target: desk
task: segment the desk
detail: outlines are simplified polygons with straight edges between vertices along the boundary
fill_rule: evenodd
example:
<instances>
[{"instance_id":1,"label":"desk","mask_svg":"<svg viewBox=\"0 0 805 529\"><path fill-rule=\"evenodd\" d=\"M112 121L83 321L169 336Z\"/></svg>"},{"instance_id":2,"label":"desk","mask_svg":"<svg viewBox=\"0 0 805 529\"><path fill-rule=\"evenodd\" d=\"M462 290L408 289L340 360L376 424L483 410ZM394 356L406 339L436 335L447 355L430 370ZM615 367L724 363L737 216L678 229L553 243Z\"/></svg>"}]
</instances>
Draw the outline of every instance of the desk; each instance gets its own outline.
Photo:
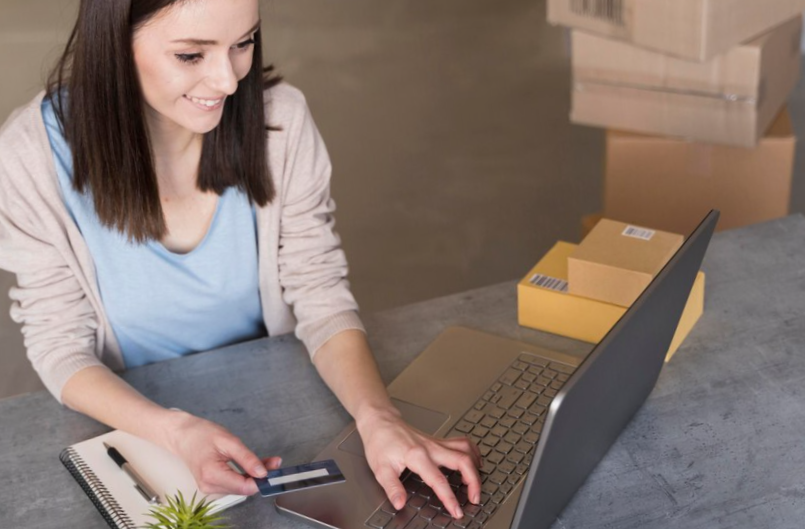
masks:
<instances>
[{"instance_id":1,"label":"desk","mask_svg":"<svg viewBox=\"0 0 805 529\"><path fill-rule=\"evenodd\" d=\"M747 527L802 528L805 512L805 216L793 217L716 235L703 265L707 273L706 311L674 359L665 368L651 397L562 515L556 528L680 528ZM260 455L281 455L287 465L311 459L350 419L317 376L300 343L289 335L257 341L132 370L123 375L132 385L161 404L181 408L229 427ZM105 523L57 459L62 447L107 431L102 425L61 407L44 391L0 401L0 526L11 528L106 528ZM391 381L445 326L463 325L581 356L590 351L590 345L519 327L516 323L516 282L510 282L366 316L365 320L384 380ZM227 512L232 523L241 528L304 527L274 511L272 502L256 496Z\"/></svg>"}]
</instances>

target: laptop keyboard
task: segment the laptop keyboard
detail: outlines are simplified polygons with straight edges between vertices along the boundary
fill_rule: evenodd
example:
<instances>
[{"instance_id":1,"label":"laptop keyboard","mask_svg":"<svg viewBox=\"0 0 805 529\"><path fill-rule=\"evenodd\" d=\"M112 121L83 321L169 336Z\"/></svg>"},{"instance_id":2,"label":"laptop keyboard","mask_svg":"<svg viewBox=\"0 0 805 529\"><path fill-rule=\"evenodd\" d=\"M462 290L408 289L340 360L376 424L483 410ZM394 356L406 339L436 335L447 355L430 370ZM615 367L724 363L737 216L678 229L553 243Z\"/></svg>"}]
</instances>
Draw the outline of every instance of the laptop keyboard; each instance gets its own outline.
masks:
<instances>
[{"instance_id":1,"label":"laptop keyboard","mask_svg":"<svg viewBox=\"0 0 805 529\"><path fill-rule=\"evenodd\" d=\"M442 469L453 489L465 515L463 519L456 520L447 512L434 492L415 474L408 472L402 481L408 495L406 506L398 512L387 499L364 523L374 529L479 529L487 522L525 476L531 463L551 401L575 368L524 353L509 367L452 429L445 437L466 436L479 446L483 463L480 472L482 483L480 504L473 504L468 501L467 486L462 483L461 474L457 471Z\"/></svg>"}]
</instances>

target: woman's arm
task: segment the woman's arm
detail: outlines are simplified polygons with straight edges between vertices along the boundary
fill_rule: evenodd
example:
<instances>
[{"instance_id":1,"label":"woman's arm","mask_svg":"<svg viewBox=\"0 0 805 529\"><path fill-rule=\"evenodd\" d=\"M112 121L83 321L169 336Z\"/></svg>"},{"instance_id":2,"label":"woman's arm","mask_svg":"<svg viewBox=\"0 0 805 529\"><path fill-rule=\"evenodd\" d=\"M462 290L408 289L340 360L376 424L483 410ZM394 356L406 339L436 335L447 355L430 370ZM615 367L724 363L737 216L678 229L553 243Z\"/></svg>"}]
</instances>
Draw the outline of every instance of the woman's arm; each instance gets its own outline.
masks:
<instances>
[{"instance_id":1,"label":"woman's arm","mask_svg":"<svg viewBox=\"0 0 805 529\"><path fill-rule=\"evenodd\" d=\"M65 405L114 428L119 429L148 440L167 449L182 458L193 474L201 491L206 494L227 493L250 495L258 491L254 480L233 471L226 463L232 459L253 477L265 477L267 468L279 468L282 459L274 457L262 461L254 454L234 435L221 426L182 411L165 409L145 397L108 369L104 367L89 367L78 372L67 381L62 392L62 399Z\"/></svg>"},{"instance_id":2,"label":"woman's arm","mask_svg":"<svg viewBox=\"0 0 805 529\"><path fill-rule=\"evenodd\" d=\"M446 477L437 467L444 467L460 471L467 486L470 502L479 503L481 483L477 468L480 464L480 452L467 438L437 439L415 430L403 421L400 413L393 405L383 383L363 332L350 329L333 336L316 352L313 361L323 379L354 418L363 442L368 463L395 508L401 509L406 501L406 492L398 476L407 468L418 474L436 493L447 509L457 518L464 516Z\"/></svg>"}]
</instances>

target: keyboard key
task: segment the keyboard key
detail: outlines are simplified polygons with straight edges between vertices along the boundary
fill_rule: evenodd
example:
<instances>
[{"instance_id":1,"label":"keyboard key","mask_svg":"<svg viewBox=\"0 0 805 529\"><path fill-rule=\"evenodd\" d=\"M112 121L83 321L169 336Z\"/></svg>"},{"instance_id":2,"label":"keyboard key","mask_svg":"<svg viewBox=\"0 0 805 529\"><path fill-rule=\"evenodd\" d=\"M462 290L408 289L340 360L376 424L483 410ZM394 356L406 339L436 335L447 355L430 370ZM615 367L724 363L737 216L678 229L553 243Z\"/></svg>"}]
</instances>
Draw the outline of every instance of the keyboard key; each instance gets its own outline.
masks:
<instances>
[{"instance_id":1,"label":"keyboard key","mask_svg":"<svg viewBox=\"0 0 805 529\"><path fill-rule=\"evenodd\" d=\"M552 402L552 398L546 397L547 396L542 396L537 399L537 403L541 405L547 407L545 408L549 407L551 402Z\"/></svg>"},{"instance_id":2,"label":"keyboard key","mask_svg":"<svg viewBox=\"0 0 805 529\"><path fill-rule=\"evenodd\" d=\"M482 486L482 492L490 496L494 495L498 491L499 485L491 481L486 481Z\"/></svg>"},{"instance_id":3,"label":"keyboard key","mask_svg":"<svg viewBox=\"0 0 805 529\"><path fill-rule=\"evenodd\" d=\"M482 440L482 444L493 447L497 445L500 441L500 438L490 433Z\"/></svg>"},{"instance_id":4,"label":"keyboard key","mask_svg":"<svg viewBox=\"0 0 805 529\"><path fill-rule=\"evenodd\" d=\"M477 520L477 518L474 518L472 523L469 525L467 529L482 529L483 525L482 523Z\"/></svg>"},{"instance_id":5,"label":"keyboard key","mask_svg":"<svg viewBox=\"0 0 805 529\"><path fill-rule=\"evenodd\" d=\"M503 438L504 441L508 443L513 445L518 443L520 440L520 435L512 431L508 432Z\"/></svg>"},{"instance_id":6,"label":"keyboard key","mask_svg":"<svg viewBox=\"0 0 805 529\"><path fill-rule=\"evenodd\" d=\"M471 431L472 435L482 438L487 437L485 436L489 434L490 429L479 425L476 425L474 429Z\"/></svg>"},{"instance_id":7,"label":"keyboard key","mask_svg":"<svg viewBox=\"0 0 805 529\"><path fill-rule=\"evenodd\" d=\"M405 527L416 515L418 511L411 507L406 505L403 509L395 514L392 518L388 525L386 525L385 529L401 529Z\"/></svg>"},{"instance_id":8,"label":"keyboard key","mask_svg":"<svg viewBox=\"0 0 805 529\"><path fill-rule=\"evenodd\" d=\"M495 448L495 450L501 453L506 454L507 454L513 449L513 445L504 441L501 441Z\"/></svg>"},{"instance_id":9,"label":"keyboard key","mask_svg":"<svg viewBox=\"0 0 805 529\"><path fill-rule=\"evenodd\" d=\"M445 528L452 522L452 518L444 514L440 514L433 519L432 524L437 527L441 529Z\"/></svg>"},{"instance_id":10,"label":"keyboard key","mask_svg":"<svg viewBox=\"0 0 805 529\"><path fill-rule=\"evenodd\" d=\"M392 515L388 513L381 511L377 511L367 520L366 524L372 527L379 529L383 529L392 519Z\"/></svg>"},{"instance_id":11,"label":"keyboard key","mask_svg":"<svg viewBox=\"0 0 805 529\"><path fill-rule=\"evenodd\" d=\"M550 385L549 387L552 389L557 390L561 389L564 384L563 382L558 380L554 380Z\"/></svg>"},{"instance_id":12,"label":"keyboard key","mask_svg":"<svg viewBox=\"0 0 805 529\"><path fill-rule=\"evenodd\" d=\"M507 429L499 425L491 429L490 433L498 437L503 437L508 433Z\"/></svg>"},{"instance_id":13,"label":"keyboard key","mask_svg":"<svg viewBox=\"0 0 805 529\"><path fill-rule=\"evenodd\" d=\"M523 415L524 411L523 409L515 407L515 408L510 409L507 413L508 416L515 418L519 418Z\"/></svg>"},{"instance_id":14,"label":"keyboard key","mask_svg":"<svg viewBox=\"0 0 805 529\"><path fill-rule=\"evenodd\" d=\"M489 399L488 400L493 403L498 404L502 397L499 393L496 393Z\"/></svg>"},{"instance_id":15,"label":"keyboard key","mask_svg":"<svg viewBox=\"0 0 805 529\"><path fill-rule=\"evenodd\" d=\"M495 392L491 391L487 391L483 396L482 399L486 401L490 401L493 396L494 398Z\"/></svg>"},{"instance_id":16,"label":"keyboard key","mask_svg":"<svg viewBox=\"0 0 805 529\"><path fill-rule=\"evenodd\" d=\"M510 368L497 380L501 383L507 385L513 385L518 379L521 373L517 369Z\"/></svg>"},{"instance_id":17,"label":"keyboard key","mask_svg":"<svg viewBox=\"0 0 805 529\"><path fill-rule=\"evenodd\" d=\"M499 394L501 398L497 403L497 405L505 409L509 409L515 403L522 393L522 389L518 389L514 387L510 386L503 386Z\"/></svg>"},{"instance_id":18,"label":"keyboard key","mask_svg":"<svg viewBox=\"0 0 805 529\"><path fill-rule=\"evenodd\" d=\"M467 503L463 508L464 513L472 517L476 517L480 513L482 512L482 506L478 504Z\"/></svg>"},{"instance_id":19,"label":"keyboard key","mask_svg":"<svg viewBox=\"0 0 805 529\"><path fill-rule=\"evenodd\" d=\"M484 427L489 428L490 428L494 427L497 423L497 419L488 415L485 415L483 419L481 420L479 424Z\"/></svg>"},{"instance_id":20,"label":"keyboard key","mask_svg":"<svg viewBox=\"0 0 805 529\"><path fill-rule=\"evenodd\" d=\"M473 518L465 514L461 519L456 520L454 519L451 527L455 527L461 529L466 529L470 524L473 520Z\"/></svg>"},{"instance_id":21,"label":"keyboard key","mask_svg":"<svg viewBox=\"0 0 805 529\"><path fill-rule=\"evenodd\" d=\"M494 501L490 501L490 502L485 505L484 504L483 512L490 516L495 512L498 506Z\"/></svg>"},{"instance_id":22,"label":"keyboard key","mask_svg":"<svg viewBox=\"0 0 805 529\"><path fill-rule=\"evenodd\" d=\"M521 380L527 381L529 383L533 382L537 377L535 374L528 372L525 373L521 375Z\"/></svg>"},{"instance_id":23,"label":"keyboard key","mask_svg":"<svg viewBox=\"0 0 805 529\"><path fill-rule=\"evenodd\" d=\"M541 375L543 368L538 366L533 366L528 369L528 373L530 373L536 375Z\"/></svg>"},{"instance_id":24,"label":"keyboard key","mask_svg":"<svg viewBox=\"0 0 805 529\"><path fill-rule=\"evenodd\" d=\"M492 497L492 503L499 504L503 502L505 500L506 496L501 492L496 492Z\"/></svg>"},{"instance_id":25,"label":"keyboard key","mask_svg":"<svg viewBox=\"0 0 805 529\"><path fill-rule=\"evenodd\" d=\"M520 481L521 477L521 476L516 473L511 473L507 479L507 483L509 483L513 485L515 485Z\"/></svg>"},{"instance_id":26,"label":"keyboard key","mask_svg":"<svg viewBox=\"0 0 805 529\"><path fill-rule=\"evenodd\" d=\"M478 447L482 457L486 457L492 452L492 448L488 446L483 445L479 445Z\"/></svg>"},{"instance_id":27,"label":"keyboard key","mask_svg":"<svg viewBox=\"0 0 805 529\"><path fill-rule=\"evenodd\" d=\"M515 450L511 452L507 456L506 460L511 462L515 464L517 464L523 461L524 455L523 453Z\"/></svg>"},{"instance_id":28,"label":"keyboard key","mask_svg":"<svg viewBox=\"0 0 805 529\"><path fill-rule=\"evenodd\" d=\"M448 483L452 486L457 488L461 486L463 482L461 472L455 471L448 476Z\"/></svg>"},{"instance_id":29,"label":"keyboard key","mask_svg":"<svg viewBox=\"0 0 805 529\"><path fill-rule=\"evenodd\" d=\"M503 386L501 383L497 382L491 387L491 390L498 393Z\"/></svg>"},{"instance_id":30,"label":"keyboard key","mask_svg":"<svg viewBox=\"0 0 805 529\"><path fill-rule=\"evenodd\" d=\"M418 495L414 495L408 500L407 505L414 508L418 510L426 506L427 504L427 499Z\"/></svg>"},{"instance_id":31,"label":"keyboard key","mask_svg":"<svg viewBox=\"0 0 805 529\"><path fill-rule=\"evenodd\" d=\"M486 459L496 465L498 464L505 459L505 455L499 452L495 451L492 451L487 457L486 455Z\"/></svg>"},{"instance_id":32,"label":"keyboard key","mask_svg":"<svg viewBox=\"0 0 805 529\"><path fill-rule=\"evenodd\" d=\"M482 524L486 522L488 520L489 516L488 514L482 511L475 516L475 521L478 523Z\"/></svg>"},{"instance_id":33,"label":"keyboard key","mask_svg":"<svg viewBox=\"0 0 805 529\"><path fill-rule=\"evenodd\" d=\"M490 462L490 461L484 460L481 467L478 471L482 474L490 474L495 470L496 466L496 465Z\"/></svg>"},{"instance_id":34,"label":"keyboard key","mask_svg":"<svg viewBox=\"0 0 805 529\"><path fill-rule=\"evenodd\" d=\"M531 426L531 431L535 433L541 433L545 424L538 422Z\"/></svg>"},{"instance_id":35,"label":"keyboard key","mask_svg":"<svg viewBox=\"0 0 805 529\"><path fill-rule=\"evenodd\" d=\"M538 397L537 395L531 392L526 392L522 394L522 395L515 404L518 408L528 409L531 405L535 403Z\"/></svg>"},{"instance_id":36,"label":"keyboard key","mask_svg":"<svg viewBox=\"0 0 805 529\"><path fill-rule=\"evenodd\" d=\"M530 386L530 382L525 380L520 379L512 386L521 390L526 390Z\"/></svg>"},{"instance_id":37,"label":"keyboard key","mask_svg":"<svg viewBox=\"0 0 805 529\"><path fill-rule=\"evenodd\" d=\"M437 509L429 505L420 510L419 516L428 520L431 520L441 513Z\"/></svg>"},{"instance_id":38,"label":"keyboard key","mask_svg":"<svg viewBox=\"0 0 805 529\"><path fill-rule=\"evenodd\" d=\"M569 375L562 373L560 373L556 378L556 380L563 382L567 381L569 379Z\"/></svg>"},{"instance_id":39,"label":"keyboard key","mask_svg":"<svg viewBox=\"0 0 805 529\"><path fill-rule=\"evenodd\" d=\"M544 376L544 373L543 375L538 377L535 382L537 384L543 386L547 386L551 383L552 379L549 378Z\"/></svg>"},{"instance_id":40,"label":"keyboard key","mask_svg":"<svg viewBox=\"0 0 805 529\"><path fill-rule=\"evenodd\" d=\"M570 375L575 371L575 368L562 364L552 362L549 366L552 370L562 373Z\"/></svg>"},{"instance_id":41,"label":"keyboard key","mask_svg":"<svg viewBox=\"0 0 805 529\"><path fill-rule=\"evenodd\" d=\"M482 492L480 496L479 505L483 506L487 504L491 499L491 495L485 492Z\"/></svg>"},{"instance_id":42,"label":"keyboard key","mask_svg":"<svg viewBox=\"0 0 805 529\"><path fill-rule=\"evenodd\" d=\"M380 506L380 510L390 514L393 514L397 512L396 510L388 499L384 501L384 503Z\"/></svg>"},{"instance_id":43,"label":"keyboard key","mask_svg":"<svg viewBox=\"0 0 805 529\"><path fill-rule=\"evenodd\" d=\"M492 417L496 419L500 419L501 418L506 414L506 410L502 408L496 406L490 410L486 410L486 413Z\"/></svg>"},{"instance_id":44,"label":"keyboard key","mask_svg":"<svg viewBox=\"0 0 805 529\"><path fill-rule=\"evenodd\" d=\"M443 507L443 503L441 501L438 497L434 495L434 496L429 499L428 502L428 507L430 507L438 511L441 511Z\"/></svg>"},{"instance_id":45,"label":"keyboard key","mask_svg":"<svg viewBox=\"0 0 805 529\"><path fill-rule=\"evenodd\" d=\"M471 410L464 416L464 420L470 423L475 424L479 422L484 418L484 414L478 410Z\"/></svg>"},{"instance_id":46,"label":"keyboard key","mask_svg":"<svg viewBox=\"0 0 805 529\"><path fill-rule=\"evenodd\" d=\"M522 371L526 370L529 366L529 364L525 362L521 361L517 361L511 366L515 369Z\"/></svg>"},{"instance_id":47,"label":"keyboard key","mask_svg":"<svg viewBox=\"0 0 805 529\"><path fill-rule=\"evenodd\" d=\"M507 477L508 476L504 473L499 471L495 471L494 473L489 476L489 481L498 485L505 482Z\"/></svg>"},{"instance_id":48,"label":"keyboard key","mask_svg":"<svg viewBox=\"0 0 805 529\"><path fill-rule=\"evenodd\" d=\"M543 393L543 395L552 399L553 398L558 394L557 390L551 389L546 389Z\"/></svg>"},{"instance_id":49,"label":"keyboard key","mask_svg":"<svg viewBox=\"0 0 805 529\"><path fill-rule=\"evenodd\" d=\"M499 491L507 495L510 493L514 486L510 483L508 481L505 483L501 484Z\"/></svg>"},{"instance_id":50,"label":"keyboard key","mask_svg":"<svg viewBox=\"0 0 805 529\"><path fill-rule=\"evenodd\" d=\"M426 529L430 524L429 520L419 517L415 517L404 529Z\"/></svg>"},{"instance_id":51,"label":"keyboard key","mask_svg":"<svg viewBox=\"0 0 805 529\"><path fill-rule=\"evenodd\" d=\"M544 367L548 365L548 361L543 358L538 357L529 355L527 359L521 357L520 360L527 362L533 366L537 366Z\"/></svg>"},{"instance_id":52,"label":"keyboard key","mask_svg":"<svg viewBox=\"0 0 805 529\"><path fill-rule=\"evenodd\" d=\"M512 427L512 432L516 434L523 435L529 431L530 431L530 425L527 424L523 422L519 422Z\"/></svg>"},{"instance_id":53,"label":"keyboard key","mask_svg":"<svg viewBox=\"0 0 805 529\"><path fill-rule=\"evenodd\" d=\"M514 417L508 416L501 418L499 422L497 423L499 424L505 428L510 429L515 425L517 421Z\"/></svg>"},{"instance_id":54,"label":"keyboard key","mask_svg":"<svg viewBox=\"0 0 805 529\"><path fill-rule=\"evenodd\" d=\"M435 492L427 485L423 484L416 492L417 495L422 497L428 499L433 496L434 496Z\"/></svg>"},{"instance_id":55,"label":"keyboard key","mask_svg":"<svg viewBox=\"0 0 805 529\"><path fill-rule=\"evenodd\" d=\"M516 467L515 471L516 473L521 475L525 474L528 470L528 464L522 463Z\"/></svg>"},{"instance_id":56,"label":"keyboard key","mask_svg":"<svg viewBox=\"0 0 805 529\"><path fill-rule=\"evenodd\" d=\"M522 441L519 443L514 447L516 451L521 452L525 454L527 454L533 449L533 445L530 444L525 442L526 441Z\"/></svg>"},{"instance_id":57,"label":"keyboard key","mask_svg":"<svg viewBox=\"0 0 805 529\"><path fill-rule=\"evenodd\" d=\"M534 414L534 415L541 416L546 413L548 408L538 403L536 403L530 407L528 411Z\"/></svg>"},{"instance_id":58,"label":"keyboard key","mask_svg":"<svg viewBox=\"0 0 805 529\"><path fill-rule=\"evenodd\" d=\"M480 410L479 411L484 409L487 403L485 401L481 400L475 404L473 408L476 410Z\"/></svg>"},{"instance_id":59,"label":"keyboard key","mask_svg":"<svg viewBox=\"0 0 805 529\"><path fill-rule=\"evenodd\" d=\"M537 422L538 417L536 415L529 413L524 413L524 414L520 419L522 422L531 425Z\"/></svg>"},{"instance_id":60,"label":"keyboard key","mask_svg":"<svg viewBox=\"0 0 805 529\"><path fill-rule=\"evenodd\" d=\"M498 465L498 470L506 474L510 474L514 472L516 465L513 463L507 460L500 463L499 467Z\"/></svg>"},{"instance_id":61,"label":"keyboard key","mask_svg":"<svg viewBox=\"0 0 805 529\"><path fill-rule=\"evenodd\" d=\"M551 379L554 379L559 373L551 369L545 369L542 375Z\"/></svg>"},{"instance_id":62,"label":"keyboard key","mask_svg":"<svg viewBox=\"0 0 805 529\"><path fill-rule=\"evenodd\" d=\"M538 433L532 432L528 432L523 438L524 441L531 444L536 444L538 441L540 436Z\"/></svg>"},{"instance_id":63,"label":"keyboard key","mask_svg":"<svg viewBox=\"0 0 805 529\"><path fill-rule=\"evenodd\" d=\"M472 431L474 427L475 426L471 423L465 420L461 420L455 427L455 431L456 430L462 433L468 433Z\"/></svg>"}]
</instances>

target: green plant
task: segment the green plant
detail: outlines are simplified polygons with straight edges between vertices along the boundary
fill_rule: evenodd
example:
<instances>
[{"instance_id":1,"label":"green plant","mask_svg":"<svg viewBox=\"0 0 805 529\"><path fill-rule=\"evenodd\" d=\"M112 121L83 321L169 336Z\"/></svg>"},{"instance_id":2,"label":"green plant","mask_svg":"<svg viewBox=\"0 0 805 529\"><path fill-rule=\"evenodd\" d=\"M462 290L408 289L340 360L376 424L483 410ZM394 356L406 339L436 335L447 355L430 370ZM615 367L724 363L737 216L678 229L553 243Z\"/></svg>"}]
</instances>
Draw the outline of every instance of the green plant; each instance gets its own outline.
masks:
<instances>
[{"instance_id":1,"label":"green plant","mask_svg":"<svg viewBox=\"0 0 805 529\"><path fill-rule=\"evenodd\" d=\"M185 500L180 490L175 497L166 496L167 504L153 507L147 515L155 519L157 523L148 523L145 529L225 529L229 526L220 523L224 517L209 512L212 508L212 504L204 497L197 502L195 492L189 503Z\"/></svg>"}]
</instances>

